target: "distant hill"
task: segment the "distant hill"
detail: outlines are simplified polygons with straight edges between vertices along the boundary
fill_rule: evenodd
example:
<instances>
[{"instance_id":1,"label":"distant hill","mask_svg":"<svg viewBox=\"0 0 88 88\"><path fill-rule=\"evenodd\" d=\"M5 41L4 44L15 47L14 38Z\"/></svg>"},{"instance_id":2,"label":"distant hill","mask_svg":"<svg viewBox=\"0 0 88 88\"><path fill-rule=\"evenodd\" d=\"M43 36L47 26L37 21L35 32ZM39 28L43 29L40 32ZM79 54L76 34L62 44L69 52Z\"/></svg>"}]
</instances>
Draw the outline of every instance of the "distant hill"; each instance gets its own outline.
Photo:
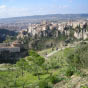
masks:
<instances>
[{"instance_id":1,"label":"distant hill","mask_svg":"<svg viewBox=\"0 0 88 88\"><path fill-rule=\"evenodd\" d=\"M56 21L69 20L70 19L74 20L79 19L88 19L88 14L51 14L49 15L40 15L30 16L18 17L10 18L0 19L0 23L37 23L41 21L42 20Z\"/></svg>"}]
</instances>

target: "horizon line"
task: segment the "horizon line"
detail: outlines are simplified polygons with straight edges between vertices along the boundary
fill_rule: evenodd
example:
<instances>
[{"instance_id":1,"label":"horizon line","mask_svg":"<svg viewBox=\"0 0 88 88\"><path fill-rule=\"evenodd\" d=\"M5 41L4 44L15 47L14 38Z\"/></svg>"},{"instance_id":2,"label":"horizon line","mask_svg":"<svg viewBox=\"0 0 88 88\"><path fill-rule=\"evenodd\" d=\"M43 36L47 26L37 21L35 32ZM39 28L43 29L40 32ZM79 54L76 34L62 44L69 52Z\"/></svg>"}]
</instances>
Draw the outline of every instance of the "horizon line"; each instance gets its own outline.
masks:
<instances>
[{"instance_id":1,"label":"horizon line","mask_svg":"<svg viewBox=\"0 0 88 88\"><path fill-rule=\"evenodd\" d=\"M9 19L16 18L29 17L39 16L43 16L54 15L79 15L83 14L84 15L88 15L88 13L58 13L54 14L46 14L36 15L32 15L22 16L10 17L5 17L7 18L3 17L5 18L0 18L0 20L5 19Z\"/></svg>"}]
</instances>

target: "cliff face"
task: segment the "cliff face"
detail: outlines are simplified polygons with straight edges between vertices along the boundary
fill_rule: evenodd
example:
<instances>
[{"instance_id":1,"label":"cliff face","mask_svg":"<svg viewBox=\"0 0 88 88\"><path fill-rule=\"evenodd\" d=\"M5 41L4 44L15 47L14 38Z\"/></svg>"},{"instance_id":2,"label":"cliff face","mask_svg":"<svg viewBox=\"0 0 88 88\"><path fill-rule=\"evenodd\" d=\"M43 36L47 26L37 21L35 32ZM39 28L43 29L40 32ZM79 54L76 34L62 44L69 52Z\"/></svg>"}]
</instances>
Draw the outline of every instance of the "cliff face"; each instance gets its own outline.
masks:
<instances>
[{"instance_id":1,"label":"cliff face","mask_svg":"<svg viewBox=\"0 0 88 88\"><path fill-rule=\"evenodd\" d=\"M80 31L82 32L76 32L74 33L74 37L78 39L84 39L84 40L88 38L88 30L87 32L83 31L84 32Z\"/></svg>"},{"instance_id":2,"label":"cliff face","mask_svg":"<svg viewBox=\"0 0 88 88\"><path fill-rule=\"evenodd\" d=\"M72 36L78 39L83 39L81 38L85 39L88 38L88 30L87 32L88 28L87 22L86 24L85 21L79 22L81 21L77 22L71 22L65 23L67 22L61 23L57 24L59 23L52 23L38 24L33 24L29 26L28 31L28 32L32 37L35 36L39 38L44 37L58 37L60 33L61 34L63 35L64 33L64 35L69 37Z\"/></svg>"},{"instance_id":3,"label":"cliff face","mask_svg":"<svg viewBox=\"0 0 88 88\"><path fill-rule=\"evenodd\" d=\"M3 48L1 49L0 47L0 63L16 63L16 61L18 61L20 59L26 57L24 56L28 56L28 51L26 50L21 49L21 52L19 49L21 48L17 47L19 48ZM2 50L3 49L5 50Z\"/></svg>"},{"instance_id":4,"label":"cliff face","mask_svg":"<svg viewBox=\"0 0 88 88\"><path fill-rule=\"evenodd\" d=\"M50 49L52 42L54 46L59 44L60 42L64 42L68 40L68 41L72 42L78 39L87 39L88 37L88 27L87 23L85 27L84 21L83 23L77 22L78 23L80 23L80 27L79 24L77 24L76 23L76 22L69 23L63 22L65 23L55 23L49 22L51 23L34 24L32 24L28 27L29 28L23 31L22 33L22 30L20 34L19 32L18 39L22 38L24 42L25 41L28 45L29 47L30 45L30 47L38 49L38 48L41 49L41 48L43 49L49 47ZM77 25L75 26L72 24L75 24ZM24 33L25 31L25 35Z\"/></svg>"}]
</instances>

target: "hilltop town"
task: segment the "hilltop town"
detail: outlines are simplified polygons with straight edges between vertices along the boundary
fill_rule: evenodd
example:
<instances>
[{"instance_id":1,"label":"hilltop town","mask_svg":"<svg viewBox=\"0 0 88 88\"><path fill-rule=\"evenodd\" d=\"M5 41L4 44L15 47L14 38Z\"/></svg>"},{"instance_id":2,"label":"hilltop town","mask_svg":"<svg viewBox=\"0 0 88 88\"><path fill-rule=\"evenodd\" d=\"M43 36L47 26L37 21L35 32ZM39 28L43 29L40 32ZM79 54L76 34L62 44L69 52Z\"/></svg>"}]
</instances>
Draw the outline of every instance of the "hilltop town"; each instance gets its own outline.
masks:
<instances>
[{"instance_id":1,"label":"hilltop town","mask_svg":"<svg viewBox=\"0 0 88 88\"><path fill-rule=\"evenodd\" d=\"M42 21L39 23L33 24L29 24L28 28L27 29L23 29L20 31L18 33L15 39L15 40L12 41L13 40L9 39L10 41L9 41L5 43L1 43L0 46L0 52L2 55L2 52L9 51L11 53L22 53L24 49L24 52L28 50L28 49L32 49L39 50L47 48L56 48L54 47L58 48L65 45L69 44L73 42L83 40L87 40L88 38L88 21L86 20L79 20L73 21L69 20L71 21L61 22L54 22L48 21L44 20L46 21Z\"/></svg>"},{"instance_id":2,"label":"hilltop town","mask_svg":"<svg viewBox=\"0 0 88 88\"><path fill-rule=\"evenodd\" d=\"M0 0L0 88L88 88L88 0Z\"/></svg>"},{"instance_id":3,"label":"hilltop town","mask_svg":"<svg viewBox=\"0 0 88 88\"><path fill-rule=\"evenodd\" d=\"M33 45L33 41L35 41L36 45L37 47L37 45L40 41L43 42L44 42L44 44L45 44L46 41L45 42L44 41L46 37L46 40L47 40L52 39L50 40L54 39L53 40L57 39L57 41L59 40L63 41L67 41L71 42L69 41L83 40L88 39L88 21L86 20L76 20L78 21L74 21L62 22L60 23L56 22L42 21L41 23L35 24L30 24L27 29L25 29L19 32L18 37L17 35L17 39L27 39L27 37L29 41L30 39L30 44ZM53 41L49 43L49 42L48 40L48 44L55 43L55 41ZM32 42L31 44L31 40L32 38ZM42 46L41 44L39 45ZM43 48L44 46L43 44Z\"/></svg>"},{"instance_id":4,"label":"hilltop town","mask_svg":"<svg viewBox=\"0 0 88 88\"><path fill-rule=\"evenodd\" d=\"M64 34L69 36L70 35L70 31L73 30L74 30L74 37L78 39L81 39L83 36L83 39L87 39L88 37L88 30L86 28L88 24L88 21L82 20L78 20L76 21L72 21L57 23L59 22L54 23L56 22L50 22L44 21L39 24L33 24L29 25L28 30L27 28L27 32L33 36L38 35L38 37L44 37L42 36L46 37L50 35L48 34L52 33L50 32L56 30L55 35L53 34L55 37L58 37L60 31L61 34L66 33ZM82 32L84 34L82 37ZM82 29L84 30L81 30Z\"/></svg>"}]
</instances>

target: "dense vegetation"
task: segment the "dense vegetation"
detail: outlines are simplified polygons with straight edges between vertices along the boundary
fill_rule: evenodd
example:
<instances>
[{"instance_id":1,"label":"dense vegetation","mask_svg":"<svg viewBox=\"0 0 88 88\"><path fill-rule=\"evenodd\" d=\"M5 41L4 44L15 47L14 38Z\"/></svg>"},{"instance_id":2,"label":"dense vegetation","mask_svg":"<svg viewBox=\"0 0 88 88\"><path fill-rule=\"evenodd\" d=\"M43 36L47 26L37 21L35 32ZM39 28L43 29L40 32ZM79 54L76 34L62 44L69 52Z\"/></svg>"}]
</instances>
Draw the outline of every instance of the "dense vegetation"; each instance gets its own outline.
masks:
<instances>
[{"instance_id":1,"label":"dense vegetation","mask_svg":"<svg viewBox=\"0 0 88 88\"><path fill-rule=\"evenodd\" d=\"M8 67L6 70L2 70L0 73L0 78L3 80L0 80L0 87L2 88L6 87L7 88L13 88L11 87L16 88L14 87L19 88L37 88L35 87L44 88L52 88L54 85L55 84L58 82L59 82L65 78L61 77L57 76L59 75L54 75L53 73L53 69L48 69L46 63L45 59L39 55L34 51L30 51L29 54L29 56L23 59L19 59L21 60L17 62L15 66L14 64L13 67L11 66L13 68L8 69Z\"/></svg>"},{"instance_id":2,"label":"dense vegetation","mask_svg":"<svg viewBox=\"0 0 88 88\"><path fill-rule=\"evenodd\" d=\"M70 62L70 65L75 67L79 69L82 68L87 68L88 66L88 62L87 64L88 60L88 43L87 45L84 41L84 43L82 43L78 46L77 47L75 51L68 56L68 60L67 60L69 64Z\"/></svg>"},{"instance_id":3,"label":"dense vegetation","mask_svg":"<svg viewBox=\"0 0 88 88\"><path fill-rule=\"evenodd\" d=\"M10 31L6 29L0 29L0 41L1 43L7 39L7 38L10 39L10 37L13 41L16 37L17 33L13 31Z\"/></svg>"},{"instance_id":4,"label":"dense vegetation","mask_svg":"<svg viewBox=\"0 0 88 88\"><path fill-rule=\"evenodd\" d=\"M82 83L82 87L81 85L80 88L87 88L86 84L88 82L87 77L88 79L87 73L86 75L88 64L87 66L88 48L88 44L84 43L81 43L80 45L74 48L67 48L58 52L47 59L46 60L41 56L39 54L32 50L29 51L29 56L26 57L21 59L14 65L2 67L2 70L0 72L0 88L65 88L62 86L65 86L67 88L76 88L78 87L73 87L77 85L76 82L80 78L80 83ZM86 72L82 71L86 69ZM41 53L45 54L43 53L47 51L45 51ZM76 81L72 81L75 79ZM75 78L74 77L75 75ZM83 83L84 82L86 83Z\"/></svg>"}]
</instances>

